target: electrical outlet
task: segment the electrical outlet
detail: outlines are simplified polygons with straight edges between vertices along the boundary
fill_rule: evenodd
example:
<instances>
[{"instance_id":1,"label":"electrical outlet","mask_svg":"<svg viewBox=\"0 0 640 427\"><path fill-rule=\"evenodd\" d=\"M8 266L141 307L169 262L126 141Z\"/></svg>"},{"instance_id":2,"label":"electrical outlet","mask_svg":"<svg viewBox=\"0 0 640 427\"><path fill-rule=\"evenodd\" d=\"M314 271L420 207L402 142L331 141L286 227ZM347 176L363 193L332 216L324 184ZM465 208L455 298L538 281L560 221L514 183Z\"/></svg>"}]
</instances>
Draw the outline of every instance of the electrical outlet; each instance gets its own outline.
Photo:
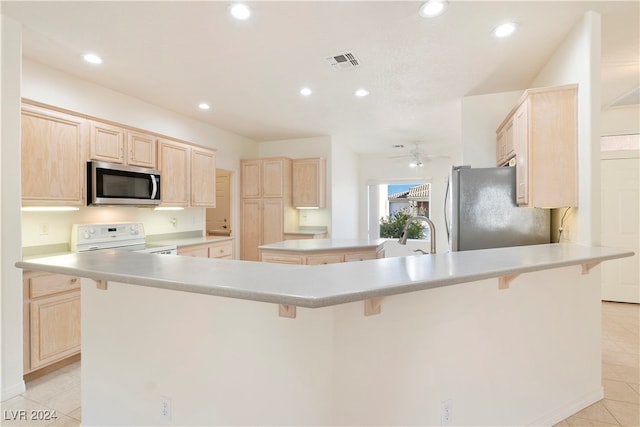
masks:
<instances>
[{"instance_id":1,"label":"electrical outlet","mask_svg":"<svg viewBox=\"0 0 640 427\"><path fill-rule=\"evenodd\" d=\"M451 425L452 415L452 402L451 398L441 402L440 408L441 422L441 426L447 426Z\"/></svg>"},{"instance_id":2,"label":"electrical outlet","mask_svg":"<svg viewBox=\"0 0 640 427\"><path fill-rule=\"evenodd\" d=\"M162 418L169 419L170 421L171 417L171 400L170 398L165 396L161 396L160 399L161 406L160 408L161 412L160 413Z\"/></svg>"},{"instance_id":3,"label":"electrical outlet","mask_svg":"<svg viewBox=\"0 0 640 427\"><path fill-rule=\"evenodd\" d=\"M41 224L40 227L40 235L48 235L49 233L49 228L48 224Z\"/></svg>"},{"instance_id":4,"label":"electrical outlet","mask_svg":"<svg viewBox=\"0 0 640 427\"><path fill-rule=\"evenodd\" d=\"M171 222L171 224L175 227L177 227L177 218L173 217L170 222Z\"/></svg>"}]
</instances>

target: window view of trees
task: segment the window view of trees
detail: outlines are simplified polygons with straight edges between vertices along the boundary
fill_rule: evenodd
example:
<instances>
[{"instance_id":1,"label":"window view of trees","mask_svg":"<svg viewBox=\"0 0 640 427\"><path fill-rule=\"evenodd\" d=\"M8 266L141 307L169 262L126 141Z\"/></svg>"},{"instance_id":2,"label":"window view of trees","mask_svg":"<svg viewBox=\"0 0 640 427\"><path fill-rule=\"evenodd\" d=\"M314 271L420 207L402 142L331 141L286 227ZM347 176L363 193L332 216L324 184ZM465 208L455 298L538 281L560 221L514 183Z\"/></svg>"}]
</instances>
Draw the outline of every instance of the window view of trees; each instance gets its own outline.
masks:
<instances>
[{"instance_id":1,"label":"window view of trees","mask_svg":"<svg viewBox=\"0 0 640 427\"><path fill-rule=\"evenodd\" d=\"M411 183L413 184L391 185L380 185L380 220L379 225L381 238L399 238L408 219L416 215L429 217L430 205L430 183ZM429 231L425 225L420 223L413 223L408 230L410 239L427 239Z\"/></svg>"}]
</instances>

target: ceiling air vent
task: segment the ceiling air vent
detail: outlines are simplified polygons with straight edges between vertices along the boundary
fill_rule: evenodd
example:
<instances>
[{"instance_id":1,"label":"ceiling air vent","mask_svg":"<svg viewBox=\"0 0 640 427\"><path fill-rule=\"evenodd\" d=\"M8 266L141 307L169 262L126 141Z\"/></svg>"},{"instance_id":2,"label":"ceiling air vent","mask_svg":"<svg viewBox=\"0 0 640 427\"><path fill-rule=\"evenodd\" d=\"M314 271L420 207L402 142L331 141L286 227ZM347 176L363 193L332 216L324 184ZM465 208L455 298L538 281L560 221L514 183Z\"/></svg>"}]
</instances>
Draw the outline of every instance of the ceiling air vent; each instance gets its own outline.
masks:
<instances>
[{"instance_id":1,"label":"ceiling air vent","mask_svg":"<svg viewBox=\"0 0 640 427\"><path fill-rule=\"evenodd\" d=\"M329 56L325 58L330 67L335 71L345 69L357 67L360 65L359 61L352 52L344 53L332 56Z\"/></svg>"},{"instance_id":2,"label":"ceiling air vent","mask_svg":"<svg viewBox=\"0 0 640 427\"><path fill-rule=\"evenodd\" d=\"M640 105L640 86L637 87L622 95L617 98L608 105L609 108L616 107L620 107L636 105Z\"/></svg>"}]
</instances>

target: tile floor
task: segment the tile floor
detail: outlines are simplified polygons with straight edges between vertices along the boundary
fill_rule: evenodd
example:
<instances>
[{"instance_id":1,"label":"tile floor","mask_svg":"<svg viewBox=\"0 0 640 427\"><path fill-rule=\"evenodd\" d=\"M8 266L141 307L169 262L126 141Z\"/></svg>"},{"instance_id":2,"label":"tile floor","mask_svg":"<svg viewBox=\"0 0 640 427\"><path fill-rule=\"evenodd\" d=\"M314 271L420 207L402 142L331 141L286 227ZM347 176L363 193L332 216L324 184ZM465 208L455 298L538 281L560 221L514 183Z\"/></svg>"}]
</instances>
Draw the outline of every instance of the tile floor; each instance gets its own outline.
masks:
<instances>
[{"instance_id":1,"label":"tile floor","mask_svg":"<svg viewBox=\"0 0 640 427\"><path fill-rule=\"evenodd\" d=\"M557 424L557 426L624 426L635 427L640 426L640 359L639 353L640 343L640 304L626 304L603 302L602 307L603 354L602 359L602 372L605 395L604 399L586 408ZM1 426L81 426L80 395L80 361L27 383L25 393L0 404ZM11 420L12 415L17 415L21 411L26 411L27 419L33 410L36 414L54 410L58 418L54 420Z\"/></svg>"},{"instance_id":2,"label":"tile floor","mask_svg":"<svg viewBox=\"0 0 640 427\"><path fill-rule=\"evenodd\" d=\"M76 362L27 383L25 392L21 395L0 403L0 426L64 426L73 427L81 425L80 362ZM43 418L54 413L57 419L37 419L38 417Z\"/></svg>"},{"instance_id":3,"label":"tile floor","mask_svg":"<svg viewBox=\"0 0 640 427\"><path fill-rule=\"evenodd\" d=\"M557 426L624 426L635 427L640 426L640 340L640 304L631 304L602 302L602 381L604 389L604 399L586 408L557 424Z\"/></svg>"}]
</instances>

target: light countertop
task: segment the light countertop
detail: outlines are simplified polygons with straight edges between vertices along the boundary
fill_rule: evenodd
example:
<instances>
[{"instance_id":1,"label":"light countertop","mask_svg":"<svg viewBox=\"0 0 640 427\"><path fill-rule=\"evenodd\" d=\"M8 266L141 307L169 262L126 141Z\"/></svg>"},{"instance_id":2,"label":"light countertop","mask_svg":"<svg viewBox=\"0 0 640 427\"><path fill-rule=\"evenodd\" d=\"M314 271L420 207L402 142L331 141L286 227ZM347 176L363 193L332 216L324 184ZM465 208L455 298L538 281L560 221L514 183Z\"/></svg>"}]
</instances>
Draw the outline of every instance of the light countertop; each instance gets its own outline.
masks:
<instances>
[{"instance_id":1,"label":"light countertop","mask_svg":"<svg viewBox=\"0 0 640 427\"><path fill-rule=\"evenodd\" d=\"M304 252L349 249L355 249L376 248L385 243L386 239L305 239L301 240L288 240L260 246L259 249L263 250L282 251Z\"/></svg>"},{"instance_id":2,"label":"light countertop","mask_svg":"<svg viewBox=\"0 0 640 427\"><path fill-rule=\"evenodd\" d=\"M568 266L604 261L634 255L631 251L600 247L591 247L568 244L545 244L539 245L444 253L429 255L387 258L357 262L311 266L291 265L136 253L108 250L72 254L18 262L15 266L27 270L42 271L172 290L312 308L317 308L480 280Z\"/></svg>"}]
</instances>

